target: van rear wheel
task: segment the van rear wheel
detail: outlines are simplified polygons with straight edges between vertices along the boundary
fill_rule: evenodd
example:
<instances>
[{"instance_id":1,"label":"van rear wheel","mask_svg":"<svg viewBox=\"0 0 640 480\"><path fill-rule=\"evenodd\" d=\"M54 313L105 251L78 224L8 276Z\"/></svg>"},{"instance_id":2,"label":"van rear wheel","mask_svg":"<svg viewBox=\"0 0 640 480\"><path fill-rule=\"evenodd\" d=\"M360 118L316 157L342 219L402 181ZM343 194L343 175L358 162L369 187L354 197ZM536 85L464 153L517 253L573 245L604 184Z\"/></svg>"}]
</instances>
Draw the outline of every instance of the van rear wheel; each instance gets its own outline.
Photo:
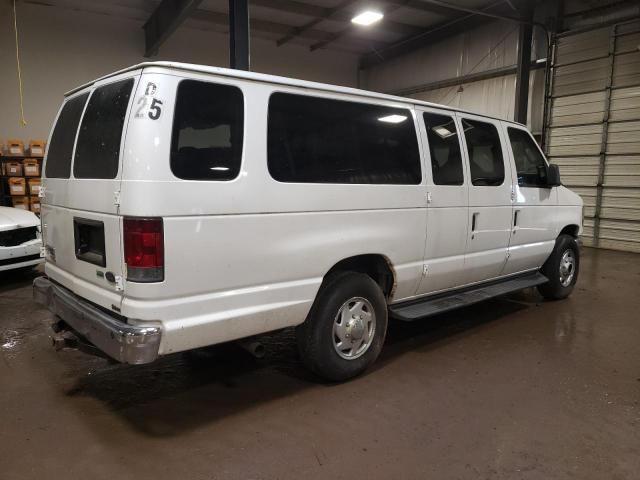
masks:
<instances>
[{"instance_id":1,"label":"van rear wheel","mask_svg":"<svg viewBox=\"0 0 640 480\"><path fill-rule=\"evenodd\" d=\"M380 286L367 275L354 272L341 272L326 279L305 322L297 328L296 333L298 345L302 359L306 366L320 376L331 381L344 381L361 373L376 360L381 351L386 334L388 320L386 300Z\"/></svg>"},{"instance_id":2,"label":"van rear wheel","mask_svg":"<svg viewBox=\"0 0 640 480\"><path fill-rule=\"evenodd\" d=\"M579 248L575 238L569 235L563 234L557 238L553 252L542 267L541 271L549 280L548 282L538 286L538 290L546 299L553 300L564 299L570 295L577 281L579 270Z\"/></svg>"}]
</instances>

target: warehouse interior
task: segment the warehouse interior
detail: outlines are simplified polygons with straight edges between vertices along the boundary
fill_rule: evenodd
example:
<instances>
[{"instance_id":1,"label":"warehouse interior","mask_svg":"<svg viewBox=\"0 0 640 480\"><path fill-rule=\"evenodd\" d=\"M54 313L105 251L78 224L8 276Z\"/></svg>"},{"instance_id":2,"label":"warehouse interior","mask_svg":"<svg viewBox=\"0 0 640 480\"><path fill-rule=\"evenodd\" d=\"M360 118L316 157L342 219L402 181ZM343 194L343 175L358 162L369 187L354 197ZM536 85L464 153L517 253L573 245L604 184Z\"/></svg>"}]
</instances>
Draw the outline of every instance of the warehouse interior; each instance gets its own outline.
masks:
<instances>
[{"instance_id":1,"label":"warehouse interior","mask_svg":"<svg viewBox=\"0 0 640 480\"><path fill-rule=\"evenodd\" d=\"M580 195L584 203L580 277L572 297L560 302L547 302L532 288L410 323L391 321L384 350L374 367L348 383L321 382L302 367L291 328L265 335L260 359L228 343L206 350L168 355L149 365L120 365L77 351L55 351L49 337L53 315L32 299L32 280L44 274L44 267L0 271L0 477L5 479L58 478L199 478L216 479L355 478L636 479L640 465L640 324L640 3L626 0L113 0L1 0L0 5L0 205L39 213L40 176L52 126L67 91L105 75L142 62L171 61L238 69L367 90L441 104L526 125L550 161L559 166L563 185ZM382 19L365 27L352 22L362 12L378 12Z\"/></svg>"}]
</instances>

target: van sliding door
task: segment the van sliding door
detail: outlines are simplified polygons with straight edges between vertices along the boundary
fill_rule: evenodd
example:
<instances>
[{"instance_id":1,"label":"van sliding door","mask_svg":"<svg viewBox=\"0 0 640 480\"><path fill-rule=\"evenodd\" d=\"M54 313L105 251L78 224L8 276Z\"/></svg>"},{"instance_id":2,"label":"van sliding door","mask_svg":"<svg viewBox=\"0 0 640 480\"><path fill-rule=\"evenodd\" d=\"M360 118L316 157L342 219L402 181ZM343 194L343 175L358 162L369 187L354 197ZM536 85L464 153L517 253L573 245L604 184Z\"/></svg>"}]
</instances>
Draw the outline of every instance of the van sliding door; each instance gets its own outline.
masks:
<instances>
[{"instance_id":1,"label":"van sliding door","mask_svg":"<svg viewBox=\"0 0 640 480\"><path fill-rule=\"evenodd\" d=\"M424 263L427 270L418 288L417 295L426 294L458 286L465 282L464 263L467 242L468 192L468 174L463 162L458 123L453 113L430 109L419 109L421 136L427 158L427 225Z\"/></svg>"}]
</instances>

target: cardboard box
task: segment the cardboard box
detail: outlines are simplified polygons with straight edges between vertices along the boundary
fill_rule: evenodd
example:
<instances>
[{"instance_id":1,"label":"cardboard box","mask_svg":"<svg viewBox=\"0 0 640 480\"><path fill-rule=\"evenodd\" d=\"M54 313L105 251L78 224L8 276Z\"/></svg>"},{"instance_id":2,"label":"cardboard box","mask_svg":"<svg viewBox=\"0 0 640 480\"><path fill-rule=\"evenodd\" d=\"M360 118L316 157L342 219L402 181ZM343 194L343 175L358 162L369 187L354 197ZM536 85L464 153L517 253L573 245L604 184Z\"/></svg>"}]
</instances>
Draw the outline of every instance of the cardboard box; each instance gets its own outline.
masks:
<instances>
[{"instance_id":1,"label":"cardboard box","mask_svg":"<svg viewBox=\"0 0 640 480\"><path fill-rule=\"evenodd\" d=\"M25 155L24 144L23 140L15 139L7 139L7 156L21 157Z\"/></svg>"},{"instance_id":2,"label":"cardboard box","mask_svg":"<svg viewBox=\"0 0 640 480\"><path fill-rule=\"evenodd\" d=\"M30 158L22 161L23 167L24 176L29 177L40 177L40 165L38 160Z\"/></svg>"},{"instance_id":3,"label":"cardboard box","mask_svg":"<svg viewBox=\"0 0 640 480\"><path fill-rule=\"evenodd\" d=\"M25 196L15 196L17 197L12 197L12 203L14 208L18 208L26 210L29 210L29 197Z\"/></svg>"},{"instance_id":4,"label":"cardboard box","mask_svg":"<svg viewBox=\"0 0 640 480\"><path fill-rule=\"evenodd\" d=\"M43 157L44 155L46 142L43 140L33 140L33 138L30 142L29 147L29 151L31 156L38 157Z\"/></svg>"},{"instance_id":5,"label":"cardboard box","mask_svg":"<svg viewBox=\"0 0 640 480\"><path fill-rule=\"evenodd\" d=\"M36 214L40 214L40 198L38 197L31 196L30 199L30 210Z\"/></svg>"},{"instance_id":6,"label":"cardboard box","mask_svg":"<svg viewBox=\"0 0 640 480\"><path fill-rule=\"evenodd\" d=\"M10 162L5 162L5 172L6 176L11 177L21 177L23 174L23 168L22 163L14 161Z\"/></svg>"},{"instance_id":7,"label":"cardboard box","mask_svg":"<svg viewBox=\"0 0 640 480\"><path fill-rule=\"evenodd\" d=\"M27 180L29 192L29 195L34 196L38 196L40 191L41 185L41 179L39 178L29 178Z\"/></svg>"},{"instance_id":8,"label":"cardboard box","mask_svg":"<svg viewBox=\"0 0 640 480\"><path fill-rule=\"evenodd\" d=\"M25 196L27 193L27 185L24 177L11 177L8 179L10 195L15 196Z\"/></svg>"}]
</instances>

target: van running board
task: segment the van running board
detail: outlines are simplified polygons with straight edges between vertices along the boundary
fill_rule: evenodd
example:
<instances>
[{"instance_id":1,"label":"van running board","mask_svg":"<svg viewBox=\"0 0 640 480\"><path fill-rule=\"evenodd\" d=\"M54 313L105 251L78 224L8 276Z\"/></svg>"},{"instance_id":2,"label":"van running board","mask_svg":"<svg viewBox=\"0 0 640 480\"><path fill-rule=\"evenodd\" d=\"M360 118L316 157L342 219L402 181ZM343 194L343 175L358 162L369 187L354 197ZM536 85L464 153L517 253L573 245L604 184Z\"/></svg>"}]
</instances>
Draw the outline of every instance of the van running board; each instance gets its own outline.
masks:
<instances>
[{"instance_id":1,"label":"van running board","mask_svg":"<svg viewBox=\"0 0 640 480\"><path fill-rule=\"evenodd\" d=\"M454 292L437 295L422 299L402 303L390 306L390 312L393 317L405 321L413 321L428 316L480 302L501 295L542 284L548 281L547 277L538 272L533 272L506 280L476 286Z\"/></svg>"}]
</instances>

